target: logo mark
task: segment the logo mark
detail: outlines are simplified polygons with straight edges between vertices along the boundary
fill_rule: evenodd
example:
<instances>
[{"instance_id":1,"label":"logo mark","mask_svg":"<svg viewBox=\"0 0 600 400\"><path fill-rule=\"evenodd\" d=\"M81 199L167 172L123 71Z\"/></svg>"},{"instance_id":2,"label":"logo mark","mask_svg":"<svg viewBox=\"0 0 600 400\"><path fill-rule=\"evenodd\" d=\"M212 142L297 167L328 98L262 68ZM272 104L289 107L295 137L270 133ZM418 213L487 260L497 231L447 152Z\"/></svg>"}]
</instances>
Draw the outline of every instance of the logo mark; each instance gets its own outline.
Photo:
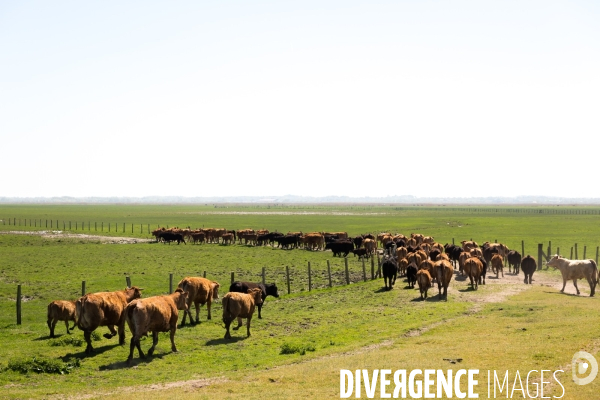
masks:
<instances>
[{"instance_id":1,"label":"logo mark","mask_svg":"<svg viewBox=\"0 0 600 400\"><path fill-rule=\"evenodd\" d=\"M595 358L589 353L582 351L578 351L580 352L575 353L572 360L572 374L574 383L578 385L586 385L593 381L596 377L598 373L598 364ZM582 378L578 376L580 376L585 374L588 373L590 374L586 377Z\"/></svg>"}]
</instances>

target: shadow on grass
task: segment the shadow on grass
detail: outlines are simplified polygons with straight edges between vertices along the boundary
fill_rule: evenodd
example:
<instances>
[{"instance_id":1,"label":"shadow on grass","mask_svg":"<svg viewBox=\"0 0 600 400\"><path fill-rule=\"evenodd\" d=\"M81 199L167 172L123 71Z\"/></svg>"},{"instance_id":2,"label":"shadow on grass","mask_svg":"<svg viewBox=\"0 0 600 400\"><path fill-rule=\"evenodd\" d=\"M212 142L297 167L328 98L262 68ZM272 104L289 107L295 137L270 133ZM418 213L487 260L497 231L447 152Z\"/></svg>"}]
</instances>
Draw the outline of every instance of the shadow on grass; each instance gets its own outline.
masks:
<instances>
[{"instance_id":1,"label":"shadow on grass","mask_svg":"<svg viewBox=\"0 0 600 400\"><path fill-rule=\"evenodd\" d=\"M557 291L551 291L553 292L547 291L543 292L546 293L557 295L561 295L579 297L592 297L588 295L590 294L588 293L584 293L582 292L581 294L573 293L569 293Z\"/></svg>"},{"instance_id":2,"label":"shadow on grass","mask_svg":"<svg viewBox=\"0 0 600 400\"><path fill-rule=\"evenodd\" d=\"M134 350L134 358L131 361L130 365L127 364L127 360L115 362L105 365L98 366L100 371L114 370L123 369L127 369L136 366L140 364L148 364L152 362L156 359L162 359L164 356L164 354L154 354L151 356L145 355L145 358L135 357L137 354L137 350Z\"/></svg>"},{"instance_id":3,"label":"shadow on grass","mask_svg":"<svg viewBox=\"0 0 600 400\"><path fill-rule=\"evenodd\" d=\"M375 293L379 293L388 292L391 290L384 287L381 287L379 288L378 289L373 292Z\"/></svg>"},{"instance_id":4,"label":"shadow on grass","mask_svg":"<svg viewBox=\"0 0 600 400\"><path fill-rule=\"evenodd\" d=\"M75 353L70 353L63 357L74 357L79 358L92 357L101 354L114 348L120 346L118 343L111 344L105 345L101 347L94 347L93 352L90 354L86 354L85 351L85 342L82 347L83 349L82 351Z\"/></svg>"},{"instance_id":5,"label":"shadow on grass","mask_svg":"<svg viewBox=\"0 0 600 400\"><path fill-rule=\"evenodd\" d=\"M206 341L205 345L210 346L220 345L225 344L230 344L238 342L247 339L246 335L242 336L233 337L230 339L226 339L222 338L218 339L213 339Z\"/></svg>"},{"instance_id":6,"label":"shadow on grass","mask_svg":"<svg viewBox=\"0 0 600 400\"><path fill-rule=\"evenodd\" d=\"M472 288L469 283L469 287L462 289L457 290L462 293L469 292L475 292L478 290L473 288Z\"/></svg>"},{"instance_id":7,"label":"shadow on grass","mask_svg":"<svg viewBox=\"0 0 600 400\"><path fill-rule=\"evenodd\" d=\"M462 282L467 280L469 276L465 275L456 274L454 277L455 281Z\"/></svg>"}]
</instances>

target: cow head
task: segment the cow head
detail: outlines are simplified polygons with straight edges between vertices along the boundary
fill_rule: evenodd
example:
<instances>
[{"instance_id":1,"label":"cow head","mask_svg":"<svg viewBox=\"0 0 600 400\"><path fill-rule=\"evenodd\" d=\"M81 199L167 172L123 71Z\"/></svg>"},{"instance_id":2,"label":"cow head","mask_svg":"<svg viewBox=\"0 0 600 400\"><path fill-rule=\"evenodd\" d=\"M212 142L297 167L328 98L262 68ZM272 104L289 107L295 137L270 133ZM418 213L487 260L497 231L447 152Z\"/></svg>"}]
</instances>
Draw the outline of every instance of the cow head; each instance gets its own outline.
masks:
<instances>
[{"instance_id":1,"label":"cow head","mask_svg":"<svg viewBox=\"0 0 600 400\"><path fill-rule=\"evenodd\" d=\"M251 295L253 297L255 305L262 305L263 302L262 297L262 290L259 288L254 288L252 289L248 289L247 293Z\"/></svg>"},{"instance_id":2,"label":"cow head","mask_svg":"<svg viewBox=\"0 0 600 400\"><path fill-rule=\"evenodd\" d=\"M278 298L279 296L277 287L275 283L271 284L269 284L265 285L266 289L266 294Z\"/></svg>"},{"instance_id":3,"label":"cow head","mask_svg":"<svg viewBox=\"0 0 600 400\"><path fill-rule=\"evenodd\" d=\"M213 300L215 300L219 299L218 292L220 285L218 282L214 281L211 282L211 287L213 295Z\"/></svg>"},{"instance_id":4,"label":"cow head","mask_svg":"<svg viewBox=\"0 0 600 400\"><path fill-rule=\"evenodd\" d=\"M555 254L549 261L547 261L546 265L555 268L555 269L558 268L558 260L563 258L559 255Z\"/></svg>"},{"instance_id":5,"label":"cow head","mask_svg":"<svg viewBox=\"0 0 600 400\"><path fill-rule=\"evenodd\" d=\"M128 302L138 298L141 298L141 291L144 289L133 286L125 289L125 295Z\"/></svg>"},{"instance_id":6,"label":"cow head","mask_svg":"<svg viewBox=\"0 0 600 400\"><path fill-rule=\"evenodd\" d=\"M175 297L175 301L177 309L180 310L188 311L188 306L187 301L189 293L180 288L177 288L174 293L178 295Z\"/></svg>"}]
</instances>

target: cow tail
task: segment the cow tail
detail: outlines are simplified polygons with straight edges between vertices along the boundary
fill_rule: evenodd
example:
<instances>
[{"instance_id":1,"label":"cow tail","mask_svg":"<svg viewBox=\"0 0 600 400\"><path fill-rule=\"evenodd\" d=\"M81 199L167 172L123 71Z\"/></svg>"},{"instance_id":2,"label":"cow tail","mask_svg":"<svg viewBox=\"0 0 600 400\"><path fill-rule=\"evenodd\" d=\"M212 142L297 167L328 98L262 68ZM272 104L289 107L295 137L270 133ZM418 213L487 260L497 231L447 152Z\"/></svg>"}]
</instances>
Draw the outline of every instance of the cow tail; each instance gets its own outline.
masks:
<instances>
[{"instance_id":1,"label":"cow tail","mask_svg":"<svg viewBox=\"0 0 600 400\"><path fill-rule=\"evenodd\" d=\"M599 280L599 275L597 265L595 261L595 260L590 259L591 262L594 268L593 276L595 277L594 280L596 283L597 284L598 284L600 279Z\"/></svg>"},{"instance_id":2,"label":"cow tail","mask_svg":"<svg viewBox=\"0 0 600 400\"><path fill-rule=\"evenodd\" d=\"M81 321L83 317L83 308L85 300L85 296L83 297L82 297L76 301L76 317L75 315L76 323L77 327L81 330L84 330L83 325L82 327Z\"/></svg>"},{"instance_id":3,"label":"cow tail","mask_svg":"<svg viewBox=\"0 0 600 400\"><path fill-rule=\"evenodd\" d=\"M229 303L229 298L226 296L224 296L222 301L223 311L223 321L226 325L226 320L230 318Z\"/></svg>"}]
</instances>

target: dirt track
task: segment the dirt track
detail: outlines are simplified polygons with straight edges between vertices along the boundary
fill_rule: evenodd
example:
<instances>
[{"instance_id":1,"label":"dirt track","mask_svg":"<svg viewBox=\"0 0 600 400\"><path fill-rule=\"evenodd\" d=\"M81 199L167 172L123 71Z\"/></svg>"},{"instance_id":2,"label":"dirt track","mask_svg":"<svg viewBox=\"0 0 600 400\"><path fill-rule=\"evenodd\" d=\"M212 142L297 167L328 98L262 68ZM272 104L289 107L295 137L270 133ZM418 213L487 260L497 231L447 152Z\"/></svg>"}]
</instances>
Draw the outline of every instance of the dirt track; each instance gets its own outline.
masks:
<instances>
[{"instance_id":1,"label":"dirt track","mask_svg":"<svg viewBox=\"0 0 600 400\"><path fill-rule=\"evenodd\" d=\"M39 236L50 239L76 239L94 241L98 241L109 244L130 244L154 242L154 239L146 239L126 237L118 237L95 235L79 234L69 233L62 231L42 231L0 231L0 234Z\"/></svg>"}]
</instances>

